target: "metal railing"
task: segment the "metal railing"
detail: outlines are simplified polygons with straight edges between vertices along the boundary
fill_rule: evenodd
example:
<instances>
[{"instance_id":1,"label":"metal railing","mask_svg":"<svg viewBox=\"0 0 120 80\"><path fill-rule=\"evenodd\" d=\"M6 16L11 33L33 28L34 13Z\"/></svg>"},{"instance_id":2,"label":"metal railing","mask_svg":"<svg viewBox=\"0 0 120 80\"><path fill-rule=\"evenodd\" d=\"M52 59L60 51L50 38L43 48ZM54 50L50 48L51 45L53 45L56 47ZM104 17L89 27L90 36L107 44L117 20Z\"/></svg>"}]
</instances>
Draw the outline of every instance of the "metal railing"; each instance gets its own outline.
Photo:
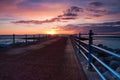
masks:
<instances>
[{"instance_id":1,"label":"metal railing","mask_svg":"<svg viewBox=\"0 0 120 80\"><path fill-rule=\"evenodd\" d=\"M113 52L110 51L103 48L99 47L95 45L93 45L93 33L91 29L89 33L89 39L88 37L89 42L87 43L82 41L81 35L79 33L79 36L72 35L70 38L71 38L71 41L76 52L76 53L81 54L85 57L88 62L88 70L90 70L94 68L94 69L99 75L103 80L107 80L106 76L102 74L102 73L98 67L95 63L96 60L101 66L105 68L114 75L117 79L118 80L120 80L120 73L119 73L115 70L111 68L113 67L111 67L105 63L105 62L98 58L99 57L95 55L96 51L95 53L95 49L100 52L103 52L107 54L107 55L111 55L116 57L119 58L120 58L120 54Z\"/></svg>"},{"instance_id":2,"label":"metal railing","mask_svg":"<svg viewBox=\"0 0 120 80\"><path fill-rule=\"evenodd\" d=\"M28 43L32 43L32 42L40 42L40 41L43 41L46 40L51 37L49 35L42 35L42 36L41 35L27 35L27 34L26 35L22 35L22 37L19 37L19 36L21 36L21 35L16 35L14 34L12 35L12 41L14 42L12 43L14 45L16 44L16 39L21 39L25 41L23 43L28 44ZM18 38L17 37L18 37ZM30 41L31 40L31 41Z\"/></svg>"},{"instance_id":3,"label":"metal railing","mask_svg":"<svg viewBox=\"0 0 120 80\"><path fill-rule=\"evenodd\" d=\"M53 36L47 34L42 34L40 35L41 34L27 35L27 34L26 35L15 35L14 33L13 35L0 35L0 47L1 47L1 45L5 45L5 46L2 46L2 47L11 47L11 46L17 46L17 45L27 45L28 44L36 43L36 42L42 42L46 40L54 38ZM5 43L6 41L7 43ZM9 43L9 44L8 44Z\"/></svg>"}]
</instances>

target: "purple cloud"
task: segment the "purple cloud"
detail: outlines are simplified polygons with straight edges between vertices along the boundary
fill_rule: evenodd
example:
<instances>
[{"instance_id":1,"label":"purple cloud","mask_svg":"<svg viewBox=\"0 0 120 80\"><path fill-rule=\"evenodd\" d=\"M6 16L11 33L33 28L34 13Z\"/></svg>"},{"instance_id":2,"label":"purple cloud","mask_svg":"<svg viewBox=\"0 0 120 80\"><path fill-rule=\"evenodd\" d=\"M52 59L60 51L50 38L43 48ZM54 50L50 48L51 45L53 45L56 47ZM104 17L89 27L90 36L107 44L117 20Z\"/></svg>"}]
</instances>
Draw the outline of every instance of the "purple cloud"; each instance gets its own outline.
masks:
<instances>
[{"instance_id":1,"label":"purple cloud","mask_svg":"<svg viewBox=\"0 0 120 80\"><path fill-rule=\"evenodd\" d=\"M49 20L38 21L40 20L30 20L26 21L24 20L16 21L12 21L12 23L19 24L17 23L30 24L38 24L49 23L59 21L61 20L58 18L53 18Z\"/></svg>"},{"instance_id":2,"label":"purple cloud","mask_svg":"<svg viewBox=\"0 0 120 80\"><path fill-rule=\"evenodd\" d=\"M101 18L102 20L101 16L105 16L109 15L110 16L117 14L115 13L119 14L120 10L118 9L120 8L117 4L117 7L117 8L113 6L116 6L116 5L113 5L109 4L109 3L113 3L115 1L111 1L108 3L107 5L107 1L101 1L103 2L96 1L92 2L88 0L84 1L79 0L81 1L80 5L81 4L80 6L72 6L69 8L65 10L64 10L62 14L58 15L57 16L53 18L40 21L41 20L27 20L29 21L22 20L14 21L11 23L16 23L31 24L38 24L49 23L61 21L61 22L66 20L67 21L74 20L79 18L80 19L95 19L93 18L97 17ZM18 3L20 4L15 5L17 6L16 9L17 9L16 12L14 13L15 15L16 17L16 15L19 16L17 12L20 12L18 11L17 10L20 10L28 14L27 11L27 10L29 11L30 10L34 12L38 11L38 10L42 12L43 11L46 9L47 12L47 10L46 5L49 8L50 5L47 5L47 4L43 6L43 5L40 4L44 4L48 2L52 3L53 1L57 3L58 2L62 2L63 0L62 1L50 0L25 0L26 1L20 0L22 1ZM13 12L10 13L14 12L14 8L12 10L8 9ZM11 0L7 0L8 2ZM67 0L65 0L66 3ZM16 1L18 0L13 0ZM71 4L74 5L76 4ZM109 17L108 19L110 20ZM24 16L24 13L23 14Z\"/></svg>"},{"instance_id":3,"label":"purple cloud","mask_svg":"<svg viewBox=\"0 0 120 80\"><path fill-rule=\"evenodd\" d=\"M119 4L120 0L114 0L116 1L112 0L108 0L110 1L104 1L100 2L98 1L89 3L88 5L90 6L90 10L89 11L96 13L102 13L100 14L105 13L107 15L113 15L120 14L120 5ZM98 9L102 8L100 9L105 9L103 10L95 10L93 9ZM100 7L100 8L99 8L99 7Z\"/></svg>"},{"instance_id":4,"label":"purple cloud","mask_svg":"<svg viewBox=\"0 0 120 80\"><path fill-rule=\"evenodd\" d=\"M89 15L93 17L99 17L103 16L107 14L107 10L103 9L86 9L87 12L88 10Z\"/></svg>"},{"instance_id":5,"label":"purple cloud","mask_svg":"<svg viewBox=\"0 0 120 80\"><path fill-rule=\"evenodd\" d=\"M103 6L103 3L99 2L92 2L88 4L93 7L98 7Z\"/></svg>"},{"instance_id":6,"label":"purple cloud","mask_svg":"<svg viewBox=\"0 0 120 80\"><path fill-rule=\"evenodd\" d=\"M41 24L45 23L58 22L66 20L69 21L67 20L72 20L77 19L78 14L77 16L78 11L79 12L82 12L83 11L82 8L76 7L77 6L73 6L71 7L65 11L64 11L62 15L58 15L57 17L49 19L48 21L48 19L46 20L38 21L40 20L26 20L28 21L22 20L16 21L12 21L12 23L17 24L19 23L20 25L20 23L25 24Z\"/></svg>"},{"instance_id":7,"label":"purple cloud","mask_svg":"<svg viewBox=\"0 0 120 80\"><path fill-rule=\"evenodd\" d=\"M67 25L61 28L64 30L69 30L67 31L72 30L75 32L88 33L90 29L91 31L92 29L95 33L96 34L103 34L101 33L105 34L109 33L107 34L112 33L120 33L120 21L116 21L118 22L109 22L103 23L89 24L76 24L78 25L71 24Z\"/></svg>"},{"instance_id":8,"label":"purple cloud","mask_svg":"<svg viewBox=\"0 0 120 80\"><path fill-rule=\"evenodd\" d=\"M105 13L106 11L107 10L102 10L92 9L88 9L88 11L96 13Z\"/></svg>"},{"instance_id":9,"label":"purple cloud","mask_svg":"<svg viewBox=\"0 0 120 80\"><path fill-rule=\"evenodd\" d=\"M67 20L73 20L77 18L62 18L60 19Z\"/></svg>"},{"instance_id":10,"label":"purple cloud","mask_svg":"<svg viewBox=\"0 0 120 80\"><path fill-rule=\"evenodd\" d=\"M64 15L62 16L77 16L78 11L79 12L83 12L83 9L76 6L72 6L71 8L66 10L65 12L64 10Z\"/></svg>"}]
</instances>

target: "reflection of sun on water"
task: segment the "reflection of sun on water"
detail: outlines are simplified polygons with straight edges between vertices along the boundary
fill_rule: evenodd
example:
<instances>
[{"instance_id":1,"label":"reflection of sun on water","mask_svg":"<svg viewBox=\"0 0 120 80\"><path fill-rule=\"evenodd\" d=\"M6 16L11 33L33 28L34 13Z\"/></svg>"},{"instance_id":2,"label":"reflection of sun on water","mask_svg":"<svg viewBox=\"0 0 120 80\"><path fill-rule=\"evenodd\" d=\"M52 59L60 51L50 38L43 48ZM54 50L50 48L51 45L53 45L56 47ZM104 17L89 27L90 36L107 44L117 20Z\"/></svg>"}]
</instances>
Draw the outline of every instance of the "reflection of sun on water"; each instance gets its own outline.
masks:
<instances>
[{"instance_id":1,"label":"reflection of sun on water","mask_svg":"<svg viewBox=\"0 0 120 80\"><path fill-rule=\"evenodd\" d=\"M58 33L54 30L49 30L51 31L47 31L47 34L52 34L53 35Z\"/></svg>"}]
</instances>

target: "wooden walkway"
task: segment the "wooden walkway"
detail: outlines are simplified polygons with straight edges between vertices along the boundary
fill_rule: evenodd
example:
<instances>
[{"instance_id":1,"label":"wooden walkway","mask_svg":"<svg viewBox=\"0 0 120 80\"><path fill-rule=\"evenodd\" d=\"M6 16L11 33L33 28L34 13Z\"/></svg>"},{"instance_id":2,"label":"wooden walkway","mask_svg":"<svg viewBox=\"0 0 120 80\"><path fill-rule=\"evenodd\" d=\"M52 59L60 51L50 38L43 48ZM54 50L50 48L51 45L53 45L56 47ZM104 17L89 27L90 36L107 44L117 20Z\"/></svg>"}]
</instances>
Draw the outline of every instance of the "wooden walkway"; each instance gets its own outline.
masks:
<instances>
[{"instance_id":1,"label":"wooden walkway","mask_svg":"<svg viewBox=\"0 0 120 80\"><path fill-rule=\"evenodd\" d=\"M10 53L10 51L12 51L11 54L0 57L0 80L88 80L82 68L81 63L80 65L76 57L72 47L69 39L65 37L63 37L54 40L50 42L49 41L43 44L41 42L40 44L27 47L19 48L17 48L15 49L19 51L12 50L6 51L6 54ZM3 53L5 52L0 52Z\"/></svg>"}]
</instances>

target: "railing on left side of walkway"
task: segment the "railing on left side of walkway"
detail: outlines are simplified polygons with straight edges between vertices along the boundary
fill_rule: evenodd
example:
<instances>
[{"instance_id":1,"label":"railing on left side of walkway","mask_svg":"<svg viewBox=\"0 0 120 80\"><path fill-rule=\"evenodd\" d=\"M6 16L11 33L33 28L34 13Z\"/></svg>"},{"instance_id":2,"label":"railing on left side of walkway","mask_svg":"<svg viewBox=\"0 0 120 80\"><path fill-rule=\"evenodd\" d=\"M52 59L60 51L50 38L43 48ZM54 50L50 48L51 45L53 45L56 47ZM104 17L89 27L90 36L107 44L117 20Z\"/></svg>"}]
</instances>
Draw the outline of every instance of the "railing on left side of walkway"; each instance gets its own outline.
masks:
<instances>
[{"instance_id":1,"label":"railing on left side of walkway","mask_svg":"<svg viewBox=\"0 0 120 80\"><path fill-rule=\"evenodd\" d=\"M37 34L31 35L33 34L28 34L22 35L15 34L11 35L0 35L0 48L6 48L18 46L22 46L30 44L34 44L40 42L44 42L44 41L52 39L57 37L57 35L43 34Z\"/></svg>"},{"instance_id":2,"label":"railing on left side of walkway","mask_svg":"<svg viewBox=\"0 0 120 80\"><path fill-rule=\"evenodd\" d=\"M107 55L111 55L115 57L120 58L120 54L113 52L110 51L103 48L99 47L95 45L93 45L93 33L91 29L89 33L89 39L88 37L89 43L84 42L81 40L81 36L79 34L79 37L74 35L72 35L70 36L71 40L72 43L75 50L77 54L81 54L85 57L88 62L89 66L88 65L88 70L91 70L93 67L99 75L103 80L107 80L107 79L98 68L98 67L99 66L95 65L94 60L98 62L98 64L99 62L101 66L105 68L110 72L116 77L116 80L120 80L120 73L119 73L113 69L103 61L100 59L95 55L95 51L92 49L96 49L97 51L106 53Z\"/></svg>"},{"instance_id":3,"label":"railing on left side of walkway","mask_svg":"<svg viewBox=\"0 0 120 80\"><path fill-rule=\"evenodd\" d=\"M17 43L17 39L21 39L23 41L24 39L24 42L22 43L29 44L27 43L40 42L51 38L50 35L45 35L45 34L41 36L40 34L32 35L26 35L28 34L24 35L17 35L13 34L12 37L12 41L13 41L12 45L16 45ZM20 37L21 36L23 37Z\"/></svg>"}]
</instances>

